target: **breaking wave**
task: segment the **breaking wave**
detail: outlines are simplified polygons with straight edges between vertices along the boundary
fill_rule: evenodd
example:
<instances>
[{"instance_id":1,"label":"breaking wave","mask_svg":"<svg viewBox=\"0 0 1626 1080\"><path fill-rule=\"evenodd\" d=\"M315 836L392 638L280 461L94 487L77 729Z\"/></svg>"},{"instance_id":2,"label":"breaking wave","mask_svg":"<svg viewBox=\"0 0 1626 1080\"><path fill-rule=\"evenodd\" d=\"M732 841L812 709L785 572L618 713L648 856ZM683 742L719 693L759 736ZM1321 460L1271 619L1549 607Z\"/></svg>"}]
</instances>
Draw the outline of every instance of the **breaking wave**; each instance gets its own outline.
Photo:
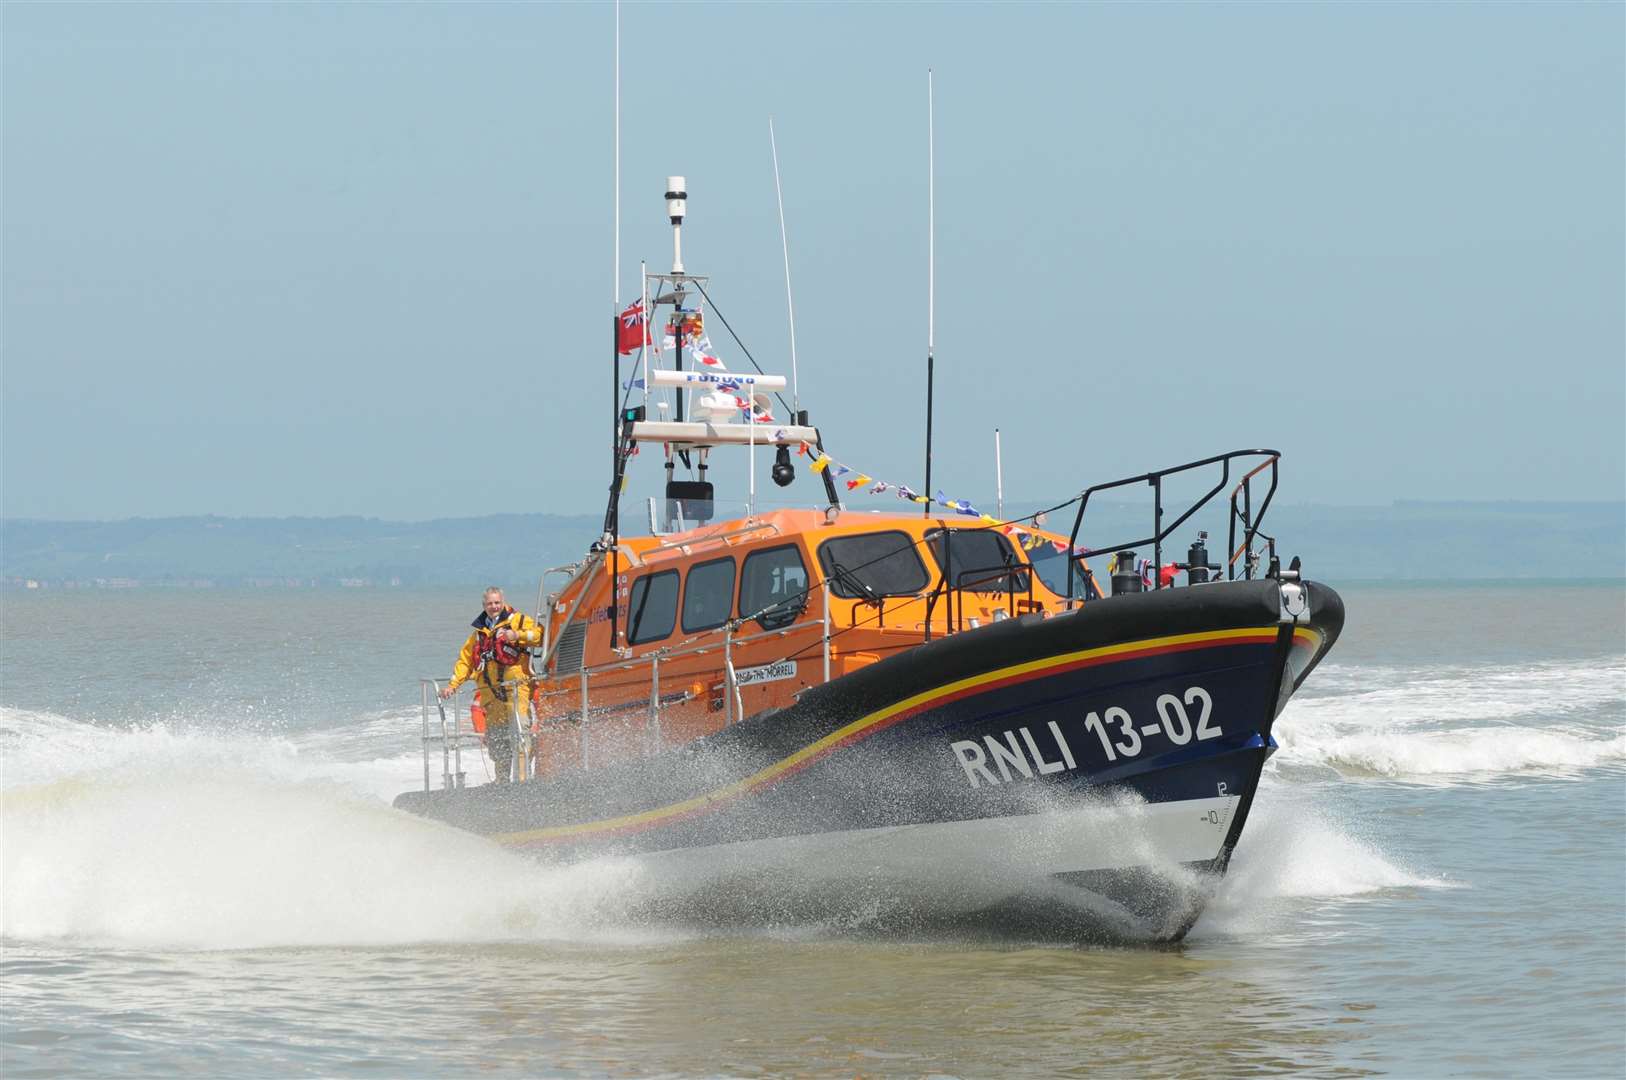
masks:
<instances>
[{"instance_id":1,"label":"breaking wave","mask_svg":"<svg viewBox=\"0 0 1626 1080\"><path fill-rule=\"evenodd\" d=\"M647 940L658 935L635 914L668 891L694 886L658 860L608 859L568 866L541 865L480 838L391 809L390 798L423 782L414 714L382 711L324 731L275 734L230 730L199 716L113 729L44 712L0 707L0 873L0 932L10 938L72 938L117 944L217 948L523 940ZM1561 775L1626 765L1626 660L1419 670L1327 665L1283 716L1267 783L1277 789L1260 799L1226 878L1195 933L1239 933L1280 903L1450 884L1401 868L1374 843L1319 810L1316 793L1323 781L1373 778L1435 784L1486 783L1508 776Z\"/></svg>"},{"instance_id":2,"label":"breaking wave","mask_svg":"<svg viewBox=\"0 0 1626 1080\"><path fill-rule=\"evenodd\" d=\"M1421 874L1399 865L1373 843L1299 799L1262 797L1256 803L1224 879L1193 930L1193 941L1212 935L1240 935L1281 928L1281 907L1296 901L1349 898L1395 890L1457 887L1457 883Z\"/></svg>"},{"instance_id":3,"label":"breaking wave","mask_svg":"<svg viewBox=\"0 0 1626 1080\"><path fill-rule=\"evenodd\" d=\"M122 944L208 948L578 938L623 930L615 925L616 901L640 875L634 863L614 860L551 869L525 860L473 835L397 812L380 800L421 780L420 758L369 755L369 730L386 729L394 746L403 743L401 719L378 718L338 736L331 732L299 739L177 733L166 724L126 731L100 729L48 714L0 709L5 762L3 878L0 882L0 933L16 938L75 938ZM311 750L323 744L347 744L349 760Z\"/></svg>"},{"instance_id":4,"label":"breaking wave","mask_svg":"<svg viewBox=\"0 0 1626 1080\"><path fill-rule=\"evenodd\" d=\"M206 733L193 724L110 730L47 713L0 708L0 745L4 766L0 934L13 939L64 938L109 945L202 949L504 941L644 942L693 935L647 924L639 914L668 894L695 886L658 859L603 859L567 866L543 865L464 832L393 810L385 800L422 782L421 760L411 747L414 717L381 714L341 728L293 736ZM1326 821L1309 825L1261 806L1243 850L1202 928L1225 930L1262 899L1343 896L1423 883Z\"/></svg>"},{"instance_id":5,"label":"breaking wave","mask_svg":"<svg viewBox=\"0 0 1626 1080\"><path fill-rule=\"evenodd\" d=\"M1299 767L1331 769L1342 775L1447 782L1454 778L1476 783L1519 774L1571 774L1577 771L1626 764L1626 660L1618 657L1590 663L1541 664L1514 668L1455 668L1425 673L1385 667L1325 667L1316 673L1315 693L1294 699L1275 729L1282 750L1272 764L1286 774Z\"/></svg>"}]
</instances>

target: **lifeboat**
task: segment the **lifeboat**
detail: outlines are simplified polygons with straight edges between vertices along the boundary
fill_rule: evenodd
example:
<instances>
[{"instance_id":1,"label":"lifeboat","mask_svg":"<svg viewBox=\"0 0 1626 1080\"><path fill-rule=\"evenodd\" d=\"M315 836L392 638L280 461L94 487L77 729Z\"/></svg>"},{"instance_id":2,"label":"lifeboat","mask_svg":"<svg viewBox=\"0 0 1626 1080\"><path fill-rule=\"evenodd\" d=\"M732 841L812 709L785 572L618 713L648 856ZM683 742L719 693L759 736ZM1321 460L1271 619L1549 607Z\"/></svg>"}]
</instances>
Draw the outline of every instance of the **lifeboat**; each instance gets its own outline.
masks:
<instances>
[{"instance_id":1,"label":"lifeboat","mask_svg":"<svg viewBox=\"0 0 1626 1080\"><path fill-rule=\"evenodd\" d=\"M394 804L555 862L630 854L690 884L652 899L659 915L743 923L841 920L923 932L969 929L1043 939L1179 940L1194 923L1242 838L1282 709L1339 637L1344 615L1339 595L1282 560L1262 524L1277 486L1279 452L1244 449L1091 486L1043 514L1008 519L904 488L897 512L860 512L845 504L835 461L805 411L776 422L771 395L786 389L783 377L726 372L704 334L705 279L680 272L646 275L646 302L629 309L641 356L617 403L613 484L604 529L578 563L544 572L536 616L542 629L511 783L469 784L460 758L477 744L458 707L438 706L438 683L424 679L424 785ZM754 478L745 515L721 521L705 469L711 452L746 453L782 484L800 467L822 482L820 506L757 511ZM651 535L621 535L623 477L643 449L658 450L666 472L664 505L650 504ZM1153 489L1151 523L1138 535L1105 537L1089 513L1093 497L1126 488ZM1223 515L1226 549L1209 556L1207 534L1184 535L1199 513ZM1165 505L1165 490L1201 476L1206 493L1189 505ZM671 308L661 349L643 329L643 312ZM1179 562L1164 555L1190 539Z\"/></svg>"}]
</instances>

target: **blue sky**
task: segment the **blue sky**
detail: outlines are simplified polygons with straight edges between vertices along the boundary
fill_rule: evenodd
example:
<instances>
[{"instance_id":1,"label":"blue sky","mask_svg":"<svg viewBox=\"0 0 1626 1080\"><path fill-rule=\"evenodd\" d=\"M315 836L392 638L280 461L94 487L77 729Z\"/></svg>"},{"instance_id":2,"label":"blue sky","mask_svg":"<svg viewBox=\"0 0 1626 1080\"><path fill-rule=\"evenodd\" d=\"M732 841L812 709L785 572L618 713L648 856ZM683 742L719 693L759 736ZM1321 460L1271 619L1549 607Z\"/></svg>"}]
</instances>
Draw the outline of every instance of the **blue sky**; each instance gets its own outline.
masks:
<instances>
[{"instance_id":1,"label":"blue sky","mask_svg":"<svg viewBox=\"0 0 1626 1080\"><path fill-rule=\"evenodd\" d=\"M1003 429L1007 499L1061 499L1087 483L1242 445L1284 450L1284 500L1381 504L1393 499L1620 499L1626 476L1626 5L1468 5L624 5L623 10L623 298L637 292L637 260L670 261L662 194L668 173L689 178L685 258L767 370L788 371L785 295L766 123L777 127L797 310L801 395L835 456L873 474L913 484L921 471L927 263L925 69L936 76L938 437L934 481L952 496L993 501L992 428ZM611 308L612 10L608 5L8 4L4 5L3 514L30 517L355 514L402 518L601 509L607 480L607 325ZM642 457L634 493L654 489L655 460ZM734 367L745 362L714 321L713 338ZM803 478L791 498L812 503L818 490Z\"/></svg>"}]
</instances>

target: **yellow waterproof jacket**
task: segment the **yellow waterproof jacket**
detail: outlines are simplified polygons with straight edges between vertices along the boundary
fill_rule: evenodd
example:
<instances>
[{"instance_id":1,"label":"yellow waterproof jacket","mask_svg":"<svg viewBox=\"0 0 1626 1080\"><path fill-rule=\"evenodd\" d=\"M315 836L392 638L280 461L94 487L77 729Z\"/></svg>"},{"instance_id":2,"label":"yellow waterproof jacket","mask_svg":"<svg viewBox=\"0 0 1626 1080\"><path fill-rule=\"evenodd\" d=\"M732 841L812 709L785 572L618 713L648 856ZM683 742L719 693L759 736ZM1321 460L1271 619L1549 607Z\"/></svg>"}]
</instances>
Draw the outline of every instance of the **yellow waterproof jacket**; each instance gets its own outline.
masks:
<instances>
[{"instance_id":1,"label":"yellow waterproof jacket","mask_svg":"<svg viewBox=\"0 0 1626 1080\"><path fill-rule=\"evenodd\" d=\"M504 666L489 654L497 630L508 629L514 631L518 638L511 644L516 648L532 648L540 645L542 637L541 629L533 619L511 608L505 608L495 620L489 619L483 610L472 623L473 630L466 641L455 664L449 685L453 690L477 674L480 688L499 701L506 702L519 684L530 678L529 656L522 654L518 663ZM522 701L525 688L520 687Z\"/></svg>"}]
</instances>

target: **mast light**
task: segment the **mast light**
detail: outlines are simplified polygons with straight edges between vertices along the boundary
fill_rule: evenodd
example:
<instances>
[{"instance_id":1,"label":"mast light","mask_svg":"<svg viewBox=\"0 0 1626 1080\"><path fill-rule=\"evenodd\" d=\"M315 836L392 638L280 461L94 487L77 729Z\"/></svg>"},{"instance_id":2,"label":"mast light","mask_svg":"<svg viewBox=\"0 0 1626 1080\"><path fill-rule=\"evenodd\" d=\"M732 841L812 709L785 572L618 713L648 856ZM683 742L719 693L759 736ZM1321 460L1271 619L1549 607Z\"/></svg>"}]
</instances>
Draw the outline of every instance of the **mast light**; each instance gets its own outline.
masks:
<instances>
[{"instance_id":1,"label":"mast light","mask_svg":"<svg viewBox=\"0 0 1626 1080\"><path fill-rule=\"evenodd\" d=\"M684 273L681 255L681 228L686 212L686 179L681 176L669 176L667 184L666 198L668 217L674 233L674 254L672 272L675 276Z\"/></svg>"},{"instance_id":2,"label":"mast light","mask_svg":"<svg viewBox=\"0 0 1626 1080\"><path fill-rule=\"evenodd\" d=\"M668 189L665 194L669 219L671 224L680 227L686 214L686 182L684 177L680 176L668 177Z\"/></svg>"}]
</instances>

